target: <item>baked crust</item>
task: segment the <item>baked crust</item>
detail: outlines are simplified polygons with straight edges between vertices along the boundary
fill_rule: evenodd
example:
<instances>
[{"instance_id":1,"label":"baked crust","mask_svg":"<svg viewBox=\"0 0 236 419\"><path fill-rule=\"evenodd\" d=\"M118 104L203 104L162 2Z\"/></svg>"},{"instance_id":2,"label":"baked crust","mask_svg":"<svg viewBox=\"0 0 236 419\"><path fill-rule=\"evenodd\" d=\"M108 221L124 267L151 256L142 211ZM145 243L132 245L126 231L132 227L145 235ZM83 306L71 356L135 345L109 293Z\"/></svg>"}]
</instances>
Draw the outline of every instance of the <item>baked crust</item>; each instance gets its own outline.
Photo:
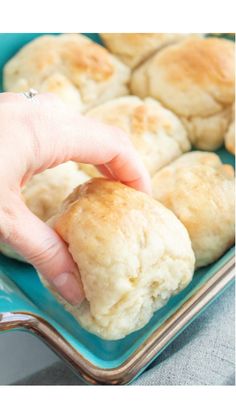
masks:
<instances>
[{"instance_id":1,"label":"baked crust","mask_svg":"<svg viewBox=\"0 0 236 419\"><path fill-rule=\"evenodd\" d=\"M63 34L56 36L50 35L40 36L22 48L4 67L4 86L6 91L21 92L34 88L41 92L52 92L58 94L65 102L82 111L90 108L93 106L115 97L128 93L127 85L130 75L130 71L127 66L121 62L104 48L93 42L85 36L77 34Z\"/></svg>"},{"instance_id":2,"label":"baked crust","mask_svg":"<svg viewBox=\"0 0 236 419\"><path fill-rule=\"evenodd\" d=\"M134 146L138 152L151 176L159 169L190 149L191 145L187 137L186 131L178 118L170 111L166 109L158 102L150 97L143 100L134 96L127 96L115 99L97 107L88 112L87 116L97 119L105 123L119 127L128 134ZM81 165L82 169L91 176L99 176L97 169L87 165Z\"/></svg>"},{"instance_id":3,"label":"baked crust","mask_svg":"<svg viewBox=\"0 0 236 419\"><path fill-rule=\"evenodd\" d=\"M189 238L185 228L171 212L144 193L139 192L120 183L105 179L97 178L89 181L77 188L65 202L59 214L54 217L51 222L57 232L69 246L69 250L78 266L85 291L86 299L80 307L74 307L65 302L61 297L57 297L81 324L86 329L105 339L119 339L142 327L148 322L155 311L166 303L170 296L178 292L186 286L192 278L194 265L194 257Z\"/></svg>"},{"instance_id":4,"label":"baked crust","mask_svg":"<svg viewBox=\"0 0 236 419\"><path fill-rule=\"evenodd\" d=\"M171 46L160 51L133 72L131 80L131 92L143 98L147 96L154 97L174 112L181 118L187 129L191 141L197 148L212 150L221 146L231 118L231 111L234 100L234 83L235 79L234 58L234 44L224 39L210 38L205 39L197 38L190 38Z\"/></svg>"},{"instance_id":5,"label":"baked crust","mask_svg":"<svg viewBox=\"0 0 236 419\"><path fill-rule=\"evenodd\" d=\"M126 64L133 69L134 68L156 51L170 44L178 42L187 37L191 35L187 33L101 33L100 35L106 47L122 61Z\"/></svg>"},{"instance_id":6,"label":"baked crust","mask_svg":"<svg viewBox=\"0 0 236 419\"><path fill-rule=\"evenodd\" d=\"M188 231L192 244L196 259L196 267L205 266L217 260L227 249L233 245L234 241L234 173L232 166L222 164L218 156L213 153L199 152L191 152L185 154L175 161L158 172L153 178L153 197L173 211Z\"/></svg>"}]
</instances>

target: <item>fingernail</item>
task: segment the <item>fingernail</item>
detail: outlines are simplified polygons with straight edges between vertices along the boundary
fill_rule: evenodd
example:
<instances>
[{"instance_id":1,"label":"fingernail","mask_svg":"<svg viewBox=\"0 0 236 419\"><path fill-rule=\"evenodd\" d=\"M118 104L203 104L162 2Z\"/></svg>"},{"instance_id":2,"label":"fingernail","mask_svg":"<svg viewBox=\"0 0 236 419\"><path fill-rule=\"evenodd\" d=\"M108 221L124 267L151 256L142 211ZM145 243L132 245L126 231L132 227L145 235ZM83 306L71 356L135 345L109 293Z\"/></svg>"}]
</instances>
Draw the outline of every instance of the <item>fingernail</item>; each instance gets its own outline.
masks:
<instances>
[{"instance_id":1,"label":"fingernail","mask_svg":"<svg viewBox=\"0 0 236 419\"><path fill-rule=\"evenodd\" d=\"M81 282L80 278L76 277L73 273L62 273L52 280L52 282L54 286L64 299L66 299L69 303L73 305L77 305L81 303L84 299L84 293Z\"/></svg>"}]
</instances>

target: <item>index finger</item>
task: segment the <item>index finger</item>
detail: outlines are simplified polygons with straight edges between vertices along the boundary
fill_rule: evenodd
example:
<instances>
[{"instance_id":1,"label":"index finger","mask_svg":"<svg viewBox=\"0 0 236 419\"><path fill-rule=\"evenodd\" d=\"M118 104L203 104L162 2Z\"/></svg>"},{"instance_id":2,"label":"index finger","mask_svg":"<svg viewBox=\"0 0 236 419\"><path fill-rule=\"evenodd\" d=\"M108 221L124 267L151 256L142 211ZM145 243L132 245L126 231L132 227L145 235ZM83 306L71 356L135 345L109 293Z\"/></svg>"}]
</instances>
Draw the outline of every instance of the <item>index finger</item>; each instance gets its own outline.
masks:
<instances>
[{"instance_id":1,"label":"index finger","mask_svg":"<svg viewBox=\"0 0 236 419\"><path fill-rule=\"evenodd\" d=\"M33 132L36 133L36 138L40 139L40 149L44 148L44 164L43 170L48 167L70 160L72 160L83 163L89 163L98 166L105 165L111 173L114 178L134 188L147 193L151 193L151 181L148 173L138 154L134 148L127 134L118 128L103 123L94 119L83 116L66 107L61 101L51 94L38 94L29 105L32 117L30 122L34 124ZM42 162L38 162L42 166Z\"/></svg>"}]
</instances>

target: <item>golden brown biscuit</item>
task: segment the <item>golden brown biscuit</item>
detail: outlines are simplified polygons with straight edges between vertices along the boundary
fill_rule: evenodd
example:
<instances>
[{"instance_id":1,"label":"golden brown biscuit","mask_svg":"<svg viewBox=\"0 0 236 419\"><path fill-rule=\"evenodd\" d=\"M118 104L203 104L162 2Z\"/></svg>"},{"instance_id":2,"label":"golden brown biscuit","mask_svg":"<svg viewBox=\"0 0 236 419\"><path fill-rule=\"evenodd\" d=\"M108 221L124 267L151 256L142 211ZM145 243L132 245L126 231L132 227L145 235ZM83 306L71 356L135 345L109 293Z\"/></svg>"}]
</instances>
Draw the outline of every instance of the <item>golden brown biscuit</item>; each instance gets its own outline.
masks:
<instances>
[{"instance_id":1,"label":"golden brown biscuit","mask_svg":"<svg viewBox=\"0 0 236 419\"><path fill-rule=\"evenodd\" d=\"M172 210L179 219L185 226L189 233L196 259L196 267L206 266L218 259L234 242L234 171L231 166L222 164L219 159L214 153L194 152L187 153L157 173L153 178L153 197Z\"/></svg>"},{"instance_id":2,"label":"golden brown biscuit","mask_svg":"<svg viewBox=\"0 0 236 419\"><path fill-rule=\"evenodd\" d=\"M47 170L32 177L32 179L22 188L22 198L29 209L38 217L45 222L56 213L61 203L75 187L89 179L89 176L78 169L77 163L71 161ZM20 260L24 259L19 255L9 246L0 242L0 251L8 256Z\"/></svg>"},{"instance_id":3,"label":"golden brown biscuit","mask_svg":"<svg viewBox=\"0 0 236 419\"><path fill-rule=\"evenodd\" d=\"M197 164L206 165L217 168L223 165L220 159L216 153L210 152L195 151L191 151L191 152L186 153L172 162L172 163L167 166L168 170L168 171L172 171L173 175L174 175L175 170L177 167L190 166ZM225 167L227 166L226 164Z\"/></svg>"},{"instance_id":4,"label":"golden brown biscuit","mask_svg":"<svg viewBox=\"0 0 236 419\"><path fill-rule=\"evenodd\" d=\"M191 148L184 127L177 117L154 99L148 98L143 100L134 96L126 96L108 102L93 109L87 113L87 116L98 119L100 121L119 127L129 135L132 141L134 146L139 153L148 171L152 175L159 169ZM80 165L90 176L98 175L96 169L86 165Z\"/></svg>"},{"instance_id":5,"label":"golden brown biscuit","mask_svg":"<svg viewBox=\"0 0 236 419\"><path fill-rule=\"evenodd\" d=\"M232 117L232 121L229 126L227 133L226 131L225 140L225 146L228 151L233 154L235 154L235 107L233 107Z\"/></svg>"},{"instance_id":6,"label":"golden brown biscuit","mask_svg":"<svg viewBox=\"0 0 236 419\"><path fill-rule=\"evenodd\" d=\"M78 307L73 307L58 297L84 328L105 339L119 339L134 331L143 327L150 319L154 312L165 304L172 294L176 294L188 284L192 277L194 265L194 257L189 237L186 230L173 213L144 193L139 192L120 183L106 179L96 178L77 188L65 202L59 214L55 216L52 222L56 231L68 245L73 258L78 265L86 296L86 300Z\"/></svg>"},{"instance_id":7,"label":"golden brown biscuit","mask_svg":"<svg viewBox=\"0 0 236 419\"><path fill-rule=\"evenodd\" d=\"M234 100L234 43L224 39L210 38L206 39L196 38L191 38L168 47L159 52L133 72L131 83L131 91L141 97L151 96L157 99L165 106L173 111L181 118L187 129L190 140L196 147L206 150L213 150L221 146L231 118L231 111Z\"/></svg>"},{"instance_id":8,"label":"golden brown biscuit","mask_svg":"<svg viewBox=\"0 0 236 419\"><path fill-rule=\"evenodd\" d=\"M83 35L75 34L65 34L57 36L50 35L40 36L22 48L4 67L4 86L7 91L22 92L34 88L41 92L52 92L57 94L66 102L83 111L112 98L126 94L128 92L127 85L130 75L130 70L114 56L101 46L93 42Z\"/></svg>"},{"instance_id":9,"label":"golden brown biscuit","mask_svg":"<svg viewBox=\"0 0 236 419\"><path fill-rule=\"evenodd\" d=\"M122 61L130 67L133 68L140 64L144 60L148 58L151 54L165 46L179 41L190 35L186 33L101 33L100 35L106 47Z\"/></svg>"}]
</instances>

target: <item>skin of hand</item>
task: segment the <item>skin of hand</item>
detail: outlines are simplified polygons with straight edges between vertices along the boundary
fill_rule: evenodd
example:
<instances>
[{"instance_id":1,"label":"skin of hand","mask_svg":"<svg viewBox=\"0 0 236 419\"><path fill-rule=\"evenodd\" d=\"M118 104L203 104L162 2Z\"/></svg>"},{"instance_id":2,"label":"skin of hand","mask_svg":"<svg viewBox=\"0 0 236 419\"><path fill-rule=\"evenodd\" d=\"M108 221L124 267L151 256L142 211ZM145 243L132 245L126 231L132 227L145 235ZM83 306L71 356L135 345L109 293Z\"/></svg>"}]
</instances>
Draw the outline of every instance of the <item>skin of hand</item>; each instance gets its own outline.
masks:
<instances>
[{"instance_id":1,"label":"skin of hand","mask_svg":"<svg viewBox=\"0 0 236 419\"><path fill-rule=\"evenodd\" d=\"M130 186L147 193L151 193L151 185L149 176L135 151L127 135L122 131L118 129L87 118L68 108L55 96L51 94L39 94L28 100L23 94L3 93L0 96L0 240L10 245L34 266L68 302L74 305L81 303L85 297L78 269L69 253L66 245L56 232L34 215L25 205L21 198L20 193L22 186L34 175L69 160L95 164L103 174L112 179L118 180Z\"/></svg>"}]
</instances>

